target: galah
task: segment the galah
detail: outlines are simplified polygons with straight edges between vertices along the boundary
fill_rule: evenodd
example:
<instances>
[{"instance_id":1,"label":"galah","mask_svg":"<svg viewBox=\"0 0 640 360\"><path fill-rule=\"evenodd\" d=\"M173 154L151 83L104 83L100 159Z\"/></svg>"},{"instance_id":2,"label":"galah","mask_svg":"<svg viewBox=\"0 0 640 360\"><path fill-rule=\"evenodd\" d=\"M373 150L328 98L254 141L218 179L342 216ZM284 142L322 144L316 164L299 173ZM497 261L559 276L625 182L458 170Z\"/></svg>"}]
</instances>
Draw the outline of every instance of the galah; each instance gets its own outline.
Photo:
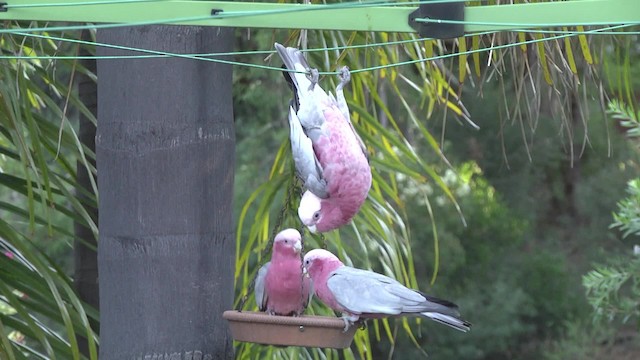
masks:
<instances>
[{"instance_id":1,"label":"galah","mask_svg":"<svg viewBox=\"0 0 640 360\"><path fill-rule=\"evenodd\" d=\"M300 233L294 229L285 229L276 235L273 245L271 260L260 268L256 277L254 293L256 302L260 310L272 315L295 316L301 315L310 302L313 292L310 280L303 272L301 256L302 245Z\"/></svg>"},{"instance_id":2,"label":"galah","mask_svg":"<svg viewBox=\"0 0 640 360\"><path fill-rule=\"evenodd\" d=\"M469 331L471 324L460 318L457 305L445 300L436 298L406 287L392 278L370 271L358 269L344 265L333 253L323 249L316 249L308 252L303 258L305 270L311 277L316 296L325 304L331 308L342 313L342 317L345 323L345 331L361 318L378 318L390 316L422 316L464 332Z\"/></svg>"},{"instance_id":3,"label":"galah","mask_svg":"<svg viewBox=\"0 0 640 360\"><path fill-rule=\"evenodd\" d=\"M285 76L294 89L294 100L290 103L289 112L290 138L293 157L297 173L304 183L305 190L298 209L298 216L311 232L326 232L347 224L356 214L366 199L371 185L371 171L366 153L366 147L352 125L348 108L343 91L344 86L350 81L350 72L346 66L341 69L340 82L336 89L336 95L326 93L318 84L318 69L311 69L303 54L296 48L284 47L276 42L275 47L286 67Z\"/></svg>"}]
</instances>

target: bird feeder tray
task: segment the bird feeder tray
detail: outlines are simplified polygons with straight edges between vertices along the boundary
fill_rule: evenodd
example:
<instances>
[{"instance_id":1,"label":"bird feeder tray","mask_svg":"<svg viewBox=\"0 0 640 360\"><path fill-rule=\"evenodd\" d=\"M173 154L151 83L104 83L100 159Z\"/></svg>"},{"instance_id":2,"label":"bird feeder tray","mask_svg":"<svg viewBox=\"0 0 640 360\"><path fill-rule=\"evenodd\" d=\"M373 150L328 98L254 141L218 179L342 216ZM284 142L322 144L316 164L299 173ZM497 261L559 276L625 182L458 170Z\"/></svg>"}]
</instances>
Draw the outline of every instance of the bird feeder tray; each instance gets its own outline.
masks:
<instances>
[{"instance_id":1,"label":"bird feeder tray","mask_svg":"<svg viewBox=\"0 0 640 360\"><path fill-rule=\"evenodd\" d=\"M224 312L223 316L229 323L234 340L268 345L312 347L344 349L350 346L358 326L351 326L347 332L343 332L345 324L341 318L306 315L295 317L269 315L263 312L258 312L229 310Z\"/></svg>"}]
</instances>

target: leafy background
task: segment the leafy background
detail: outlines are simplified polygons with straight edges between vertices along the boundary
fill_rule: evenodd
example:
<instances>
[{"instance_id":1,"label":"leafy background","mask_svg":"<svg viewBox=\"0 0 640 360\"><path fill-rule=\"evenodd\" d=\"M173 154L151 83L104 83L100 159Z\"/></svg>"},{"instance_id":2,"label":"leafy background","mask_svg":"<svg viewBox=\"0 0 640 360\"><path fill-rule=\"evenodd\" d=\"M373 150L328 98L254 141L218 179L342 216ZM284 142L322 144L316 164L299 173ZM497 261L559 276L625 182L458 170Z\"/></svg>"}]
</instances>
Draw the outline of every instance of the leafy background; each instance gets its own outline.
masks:
<instances>
[{"instance_id":1,"label":"leafy background","mask_svg":"<svg viewBox=\"0 0 640 360\"><path fill-rule=\"evenodd\" d=\"M465 335L426 321L400 319L371 322L347 351L283 348L237 343L237 358L423 358L426 353L437 359L559 359L636 358L640 352L638 336L638 257L631 252L638 233L638 183L628 181L638 176L638 43L638 35L578 36L356 73L346 93L356 127L367 144L375 179L369 199L352 224L322 238L305 233L305 249L326 246L349 264L391 275L408 285L459 303L464 315L475 327ZM98 228L90 215L97 202L95 183L80 188L78 174L95 174L93 149L80 141L80 123L96 123L76 84L81 76L96 81L84 62L71 59L39 59L38 55L73 55L94 49L65 41L2 33L0 39L3 56L31 56L31 60L3 58L0 76L0 251L0 358L96 358L98 310L83 301L74 290L72 256L78 242L93 246L73 230L74 223L81 224L97 237ZM236 275L236 306L247 290L274 229L299 226L294 212L300 192L294 179L287 138L286 107L289 91L278 72L244 67L234 67L234 114L237 138L235 204L237 224ZM328 72L346 64L353 70L549 37L539 33L505 33L470 36L450 41L412 41L412 35L316 31L308 33L309 48L336 48L307 54L312 64ZM273 41L295 43L300 33L265 30L236 30L237 50L271 49ZM244 54L236 60L280 66L277 58ZM325 88L335 87L337 78L327 75L320 80ZM80 32L43 33L66 38L80 38ZM309 313L333 315L316 302ZM391 42L399 44L356 48L352 45ZM6 22L4 26L22 28L39 24ZM244 308L254 307L251 296Z\"/></svg>"}]
</instances>

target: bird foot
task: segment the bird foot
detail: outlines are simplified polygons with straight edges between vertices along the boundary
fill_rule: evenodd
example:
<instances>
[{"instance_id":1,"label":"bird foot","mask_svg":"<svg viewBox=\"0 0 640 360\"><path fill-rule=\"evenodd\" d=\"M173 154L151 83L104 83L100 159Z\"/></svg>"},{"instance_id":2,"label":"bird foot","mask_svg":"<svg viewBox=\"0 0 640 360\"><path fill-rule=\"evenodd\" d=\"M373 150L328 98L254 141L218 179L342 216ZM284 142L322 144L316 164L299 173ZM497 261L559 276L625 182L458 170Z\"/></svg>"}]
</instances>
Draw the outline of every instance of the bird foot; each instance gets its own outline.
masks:
<instances>
[{"instance_id":1,"label":"bird foot","mask_svg":"<svg viewBox=\"0 0 640 360\"><path fill-rule=\"evenodd\" d=\"M345 326L343 330L343 333L346 333L349 329L351 327L352 323L348 318L344 317L341 319L343 319Z\"/></svg>"},{"instance_id":2,"label":"bird foot","mask_svg":"<svg viewBox=\"0 0 640 360\"><path fill-rule=\"evenodd\" d=\"M343 333L346 333L353 325L358 323L359 321L359 315L343 315L342 318L345 324L344 328Z\"/></svg>"},{"instance_id":3,"label":"bird foot","mask_svg":"<svg viewBox=\"0 0 640 360\"><path fill-rule=\"evenodd\" d=\"M349 68L347 66L343 66L340 71L341 72L337 75L340 79L340 83L336 86L336 91L341 91L344 87L344 86L350 82L351 76Z\"/></svg>"},{"instance_id":4,"label":"bird foot","mask_svg":"<svg viewBox=\"0 0 640 360\"><path fill-rule=\"evenodd\" d=\"M317 69L313 68L311 69L309 69L309 73L307 75L307 80L308 78L311 82L311 84L308 90L311 91L312 91L315 86L318 82L319 78L319 72Z\"/></svg>"}]
</instances>

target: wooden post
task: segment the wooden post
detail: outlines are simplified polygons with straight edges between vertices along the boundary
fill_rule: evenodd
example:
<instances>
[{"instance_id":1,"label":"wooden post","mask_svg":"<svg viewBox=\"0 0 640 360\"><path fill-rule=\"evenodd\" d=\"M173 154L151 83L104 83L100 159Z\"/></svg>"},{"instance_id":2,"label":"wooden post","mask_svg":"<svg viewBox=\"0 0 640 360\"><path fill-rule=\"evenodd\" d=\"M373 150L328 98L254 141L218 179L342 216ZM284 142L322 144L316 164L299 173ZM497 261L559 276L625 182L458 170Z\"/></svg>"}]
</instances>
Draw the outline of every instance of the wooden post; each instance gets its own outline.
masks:
<instances>
[{"instance_id":1,"label":"wooden post","mask_svg":"<svg viewBox=\"0 0 640 360\"><path fill-rule=\"evenodd\" d=\"M100 233L98 259L100 277L101 335L100 360L205 360L233 358L233 347L227 325L222 318L223 310L232 308L235 240L232 213L235 138L232 115L232 66L178 58L99 60L97 159L98 165ZM234 31L228 29L175 26L146 26L103 30L98 33L98 42L179 53L199 53L231 51ZM97 55L121 55L133 52L101 48Z\"/></svg>"}]
</instances>

